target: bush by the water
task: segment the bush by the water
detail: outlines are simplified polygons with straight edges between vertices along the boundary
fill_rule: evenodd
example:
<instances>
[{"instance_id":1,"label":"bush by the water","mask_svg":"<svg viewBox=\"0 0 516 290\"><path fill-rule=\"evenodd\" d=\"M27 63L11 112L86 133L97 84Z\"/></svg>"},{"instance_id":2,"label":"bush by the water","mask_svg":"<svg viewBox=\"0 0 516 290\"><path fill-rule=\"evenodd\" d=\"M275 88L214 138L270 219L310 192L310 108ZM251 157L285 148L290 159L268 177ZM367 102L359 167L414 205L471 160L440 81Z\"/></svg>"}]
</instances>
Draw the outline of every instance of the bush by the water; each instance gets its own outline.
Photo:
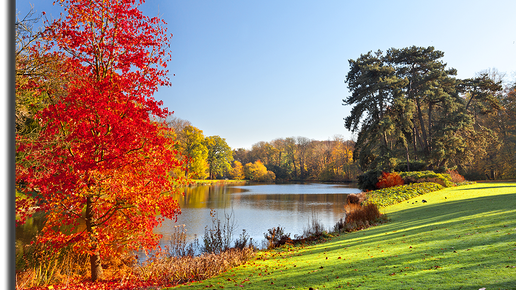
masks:
<instances>
[{"instance_id":1,"label":"bush by the water","mask_svg":"<svg viewBox=\"0 0 516 290\"><path fill-rule=\"evenodd\" d=\"M363 206L359 204L351 203L345 205L345 209L346 215L344 226L345 231L350 232L359 230L367 228L377 223L382 215L379 210L377 205L370 203Z\"/></svg>"},{"instance_id":2,"label":"bush by the water","mask_svg":"<svg viewBox=\"0 0 516 290\"><path fill-rule=\"evenodd\" d=\"M369 204L374 204L379 207L383 207L401 202L426 193L440 190L444 188L442 185L436 183L428 182L423 183L416 183L405 185L381 189L369 192L367 202Z\"/></svg>"}]
</instances>

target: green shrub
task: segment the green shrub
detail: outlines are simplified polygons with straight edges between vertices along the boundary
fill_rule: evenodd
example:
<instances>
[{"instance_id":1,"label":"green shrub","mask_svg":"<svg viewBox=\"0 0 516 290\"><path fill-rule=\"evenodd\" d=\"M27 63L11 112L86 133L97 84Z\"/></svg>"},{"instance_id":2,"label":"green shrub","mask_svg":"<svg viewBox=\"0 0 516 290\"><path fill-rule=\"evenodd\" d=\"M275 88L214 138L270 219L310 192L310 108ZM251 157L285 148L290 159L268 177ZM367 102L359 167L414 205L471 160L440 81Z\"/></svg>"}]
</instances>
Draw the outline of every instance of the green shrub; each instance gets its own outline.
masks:
<instances>
[{"instance_id":1,"label":"green shrub","mask_svg":"<svg viewBox=\"0 0 516 290\"><path fill-rule=\"evenodd\" d=\"M409 163L410 171L422 171L426 170L427 166L427 165L425 162L417 160L413 161L410 161ZM400 161L396 167L395 167L394 171L400 172L401 171L407 171L407 165L406 161Z\"/></svg>"},{"instance_id":2,"label":"green shrub","mask_svg":"<svg viewBox=\"0 0 516 290\"><path fill-rule=\"evenodd\" d=\"M413 171L411 172L401 172L400 174L406 184L416 183L429 182L437 183L445 187L450 187L454 185L451 178L450 174L444 173L436 173L432 171Z\"/></svg>"},{"instance_id":3,"label":"green shrub","mask_svg":"<svg viewBox=\"0 0 516 290\"><path fill-rule=\"evenodd\" d=\"M437 191L443 189L442 185L435 183L427 182L425 183L414 183L412 184L393 187L386 188L372 191L368 193L367 203L375 204L379 207L383 207L394 204L399 203L414 197L430 192Z\"/></svg>"},{"instance_id":4,"label":"green shrub","mask_svg":"<svg viewBox=\"0 0 516 290\"><path fill-rule=\"evenodd\" d=\"M375 170L371 170L366 172L361 175L358 176L358 185L357 183L358 188L365 191L369 190L373 190L376 189L376 184L378 183L379 179L382 175L382 171Z\"/></svg>"}]
</instances>

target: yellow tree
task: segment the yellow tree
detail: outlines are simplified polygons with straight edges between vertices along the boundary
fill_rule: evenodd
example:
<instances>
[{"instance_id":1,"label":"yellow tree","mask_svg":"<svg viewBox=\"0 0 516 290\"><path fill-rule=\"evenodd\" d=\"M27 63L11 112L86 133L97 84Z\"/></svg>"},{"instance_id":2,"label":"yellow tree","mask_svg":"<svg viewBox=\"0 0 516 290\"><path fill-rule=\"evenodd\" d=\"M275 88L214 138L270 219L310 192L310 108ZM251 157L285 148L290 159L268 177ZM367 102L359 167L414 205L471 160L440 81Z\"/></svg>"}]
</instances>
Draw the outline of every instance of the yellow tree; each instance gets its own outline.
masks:
<instances>
[{"instance_id":1,"label":"yellow tree","mask_svg":"<svg viewBox=\"0 0 516 290\"><path fill-rule=\"evenodd\" d=\"M233 164L234 164L230 172L230 177L233 179L238 180L242 180L245 178L243 165L242 164L240 161L235 160Z\"/></svg>"},{"instance_id":2,"label":"yellow tree","mask_svg":"<svg viewBox=\"0 0 516 290\"><path fill-rule=\"evenodd\" d=\"M264 164L259 160L255 161L257 162L246 164L244 168L244 173L246 178L252 181L266 182L270 182L274 181L276 176L275 175L272 171L268 171Z\"/></svg>"},{"instance_id":3,"label":"yellow tree","mask_svg":"<svg viewBox=\"0 0 516 290\"><path fill-rule=\"evenodd\" d=\"M208 165L207 161L208 155L208 149L204 142L205 138L203 134L203 131L191 125L187 125L180 133L179 142L180 149L185 157L185 177L188 178L189 174L194 178L199 179L205 179L207 176Z\"/></svg>"}]
</instances>

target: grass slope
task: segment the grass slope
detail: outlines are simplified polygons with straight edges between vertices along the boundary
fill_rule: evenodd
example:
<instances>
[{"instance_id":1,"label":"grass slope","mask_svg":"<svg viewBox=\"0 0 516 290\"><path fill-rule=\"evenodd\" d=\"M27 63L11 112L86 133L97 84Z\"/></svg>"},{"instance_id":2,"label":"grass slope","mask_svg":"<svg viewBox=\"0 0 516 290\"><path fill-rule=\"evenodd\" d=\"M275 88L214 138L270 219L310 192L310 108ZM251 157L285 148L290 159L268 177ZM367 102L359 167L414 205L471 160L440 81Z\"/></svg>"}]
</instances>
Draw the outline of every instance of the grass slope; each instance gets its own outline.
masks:
<instances>
[{"instance_id":1,"label":"grass slope","mask_svg":"<svg viewBox=\"0 0 516 290\"><path fill-rule=\"evenodd\" d=\"M290 248L261 252L247 264L231 270L215 278L173 288L198 289L307 289L343 288L357 289L481 289L516 289L516 183L486 183L443 189L382 209L392 219L389 223L358 232L342 234L325 243L312 246ZM428 203L421 203L424 198Z\"/></svg>"}]
</instances>

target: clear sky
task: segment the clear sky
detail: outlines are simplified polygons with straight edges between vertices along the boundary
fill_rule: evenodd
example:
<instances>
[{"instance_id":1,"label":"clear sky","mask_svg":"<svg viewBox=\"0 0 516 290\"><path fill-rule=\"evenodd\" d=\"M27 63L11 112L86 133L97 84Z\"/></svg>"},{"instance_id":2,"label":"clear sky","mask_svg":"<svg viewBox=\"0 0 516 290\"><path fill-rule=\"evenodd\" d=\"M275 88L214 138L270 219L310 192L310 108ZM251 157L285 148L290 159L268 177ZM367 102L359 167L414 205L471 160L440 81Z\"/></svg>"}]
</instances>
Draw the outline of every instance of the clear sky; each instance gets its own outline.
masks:
<instances>
[{"instance_id":1,"label":"clear sky","mask_svg":"<svg viewBox=\"0 0 516 290\"><path fill-rule=\"evenodd\" d=\"M148 0L140 9L148 16L160 15L168 24L168 31L174 35L171 40L172 60L169 65L172 87L162 87L155 96L179 118L187 120L204 132L205 136L220 135L233 148L250 148L255 143L280 138L300 136L318 140L327 140L338 134L352 140L352 134L345 129L343 120L352 108L342 105L342 99L350 95L344 80L349 68L348 60L357 58L366 52L413 46L432 46L445 53L444 60L449 66L457 69L459 78L473 77L482 70L493 68L506 73L509 79L514 79L516 70L516 1L471 1L412 1L208 1ZM52 6L52 0L16 0L16 10L22 15L27 12L32 2L37 13L44 11L55 18L59 18L59 6Z\"/></svg>"}]
</instances>

